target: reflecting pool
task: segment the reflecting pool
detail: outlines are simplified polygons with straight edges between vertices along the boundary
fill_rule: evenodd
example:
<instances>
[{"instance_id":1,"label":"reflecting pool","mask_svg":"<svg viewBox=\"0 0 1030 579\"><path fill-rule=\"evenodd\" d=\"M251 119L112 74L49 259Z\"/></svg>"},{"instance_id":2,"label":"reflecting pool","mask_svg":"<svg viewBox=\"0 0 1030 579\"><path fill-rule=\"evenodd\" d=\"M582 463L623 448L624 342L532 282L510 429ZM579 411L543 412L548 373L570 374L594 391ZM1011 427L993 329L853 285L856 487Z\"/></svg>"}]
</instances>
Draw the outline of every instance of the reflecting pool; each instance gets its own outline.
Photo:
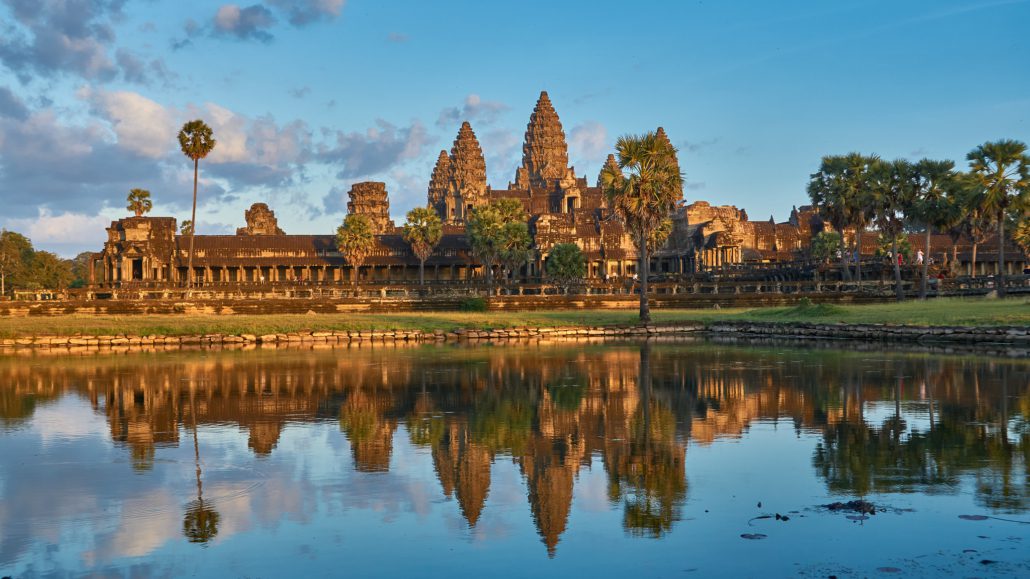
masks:
<instances>
[{"instance_id":1,"label":"reflecting pool","mask_svg":"<svg viewBox=\"0 0 1030 579\"><path fill-rule=\"evenodd\" d=\"M719 344L686 341L259 350L0 357L0 576L52 575L265 577L338 576L860 576L881 575L1030 576L1030 361L986 357ZM851 510L825 507L853 501Z\"/></svg>"}]
</instances>

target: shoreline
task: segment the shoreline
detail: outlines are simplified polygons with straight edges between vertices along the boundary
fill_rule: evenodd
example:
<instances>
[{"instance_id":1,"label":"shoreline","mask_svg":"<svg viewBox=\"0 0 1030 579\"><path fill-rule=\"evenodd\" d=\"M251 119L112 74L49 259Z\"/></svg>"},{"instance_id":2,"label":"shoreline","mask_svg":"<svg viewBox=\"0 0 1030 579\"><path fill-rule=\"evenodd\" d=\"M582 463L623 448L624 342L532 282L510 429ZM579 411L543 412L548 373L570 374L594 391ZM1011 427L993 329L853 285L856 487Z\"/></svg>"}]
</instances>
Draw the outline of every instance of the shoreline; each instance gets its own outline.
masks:
<instances>
[{"instance_id":1,"label":"shoreline","mask_svg":"<svg viewBox=\"0 0 1030 579\"><path fill-rule=\"evenodd\" d=\"M88 351L129 351L146 348L162 349L240 347L274 347L294 345L326 345L333 346L389 344L470 343L503 343L516 341L595 340L688 336L717 338L815 340L830 342L896 343L1030 349L1030 326L937 326L841 323L730 321L719 320L706 322L675 322L644 325L568 325L557 327L459 328L452 331L399 329L340 331L299 331L266 334L230 333L159 335L112 334L106 335L41 335L0 339L0 354L30 350L72 354Z\"/></svg>"}]
</instances>

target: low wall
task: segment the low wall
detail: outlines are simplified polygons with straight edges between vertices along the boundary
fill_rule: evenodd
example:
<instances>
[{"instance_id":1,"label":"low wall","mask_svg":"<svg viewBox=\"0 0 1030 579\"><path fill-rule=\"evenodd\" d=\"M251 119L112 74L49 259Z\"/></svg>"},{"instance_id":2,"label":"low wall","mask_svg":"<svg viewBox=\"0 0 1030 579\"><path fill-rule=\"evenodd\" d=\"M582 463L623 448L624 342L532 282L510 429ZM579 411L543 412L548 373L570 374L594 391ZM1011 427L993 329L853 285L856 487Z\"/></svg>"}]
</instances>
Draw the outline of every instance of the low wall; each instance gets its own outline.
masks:
<instances>
[{"instance_id":1,"label":"low wall","mask_svg":"<svg viewBox=\"0 0 1030 579\"><path fill-rule=\"evenodd\" d=\"M252 299L200 299L188 301L155 299L129 300L82 300L25 302L17 301L0 303L0 317L55 316L78 314L91 316L162 314L166 315L303 314L311 313L320 314L358 312L368 313L422 311L460 311L470 298L433 296L424 298ZM653 296L649 302L654 309L702 309L717 306L724 308L794 305L804 297L815 303L853 304L891 301L888 297L871 295L806 293L802 294L731 294L711 295L689 294L665 294ZM635 310L639 305L639 298L632 295L605 295L531 296L504 295L483 298L489 311L526 311L584 309L618 309Z\"/></svg>"},{"instance_id":2,"label":"low wall","mask_svg":"<svg viewBox=\"0 0 1030 579\"><path fill-rule=\"evenodd\" d=\"M352 331L307 331L264 335L242 334L238 335L218 334L175 336L104 335L36 336L0 340L0 352L42 350L54 353L75 353L89 351L116 351L194 348L249 347L312 344L379 344L450 342L533 341L563 339L610 339L695 336L775 338L831 340L855 340L869 342L902 342L924 344L957 344L1014 348L1024 357L1030 346L1030 327L939 327L862 324L836 324L721 322L709 324L684 323L598 327L527 327L481 330L467 329L450 332L410 330Z\"/></svg>"}]
</instances>

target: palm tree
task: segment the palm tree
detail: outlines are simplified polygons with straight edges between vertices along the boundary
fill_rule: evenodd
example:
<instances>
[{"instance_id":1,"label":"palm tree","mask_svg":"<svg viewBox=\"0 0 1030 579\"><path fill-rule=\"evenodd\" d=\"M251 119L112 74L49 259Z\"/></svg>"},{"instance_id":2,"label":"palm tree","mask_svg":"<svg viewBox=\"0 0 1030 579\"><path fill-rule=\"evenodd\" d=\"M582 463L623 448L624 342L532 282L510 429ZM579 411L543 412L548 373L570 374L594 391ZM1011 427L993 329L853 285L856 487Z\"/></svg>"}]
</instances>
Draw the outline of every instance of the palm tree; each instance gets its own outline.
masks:
<instances>
[{"instance_id":1,"label":"palm tree","mask_svg":"<svg viewBox=\"0 0 1030 579\"><path fill-rule=\"evenodd\" d=\"M925 228L925 249L921 272L920 299L927 299L928 267L931 248L931 233L934 228L947 224L947 196L954 191L954 185L956 174L954 170L955 162L948 160L932 160L924 158L915 164L913 177L915 189L915 212Z\"/></svg>"},{"instance_id":2,"label":"palm tree","mask_svg":"<svg viewBox=\"0 0 1030 579\"><path fill-rule=\"evenodd\" d=\"M420 261L419 274L419 284L424 286L424 264L442 238L442 224L439 215L430 207L417 207L408 212L402 234L404 241L410 245L413 252Z\"/></svg>"},{"instance_id":3,"label":"palm tree","mask_svg":"<svg viewBox=\"0 0 1030 579\"><path fill-rule=\"evenodd\" d=\"M653 231L658 228L674 208L676 201L682 197L682 177L676 155L677 149L665 138L661 138L652 131L640 136L629 135L620 137L616 144L618 168L607 166L601 172L601 185L612 209L634 235L639 246L640 298L640 321L644 323L651 322L648 300L649 246Z\"/></svg>"},{"instance_id":4,"label":"palm tree","mask_svg":"<svg viewBox=\"0 0 1030 579\"><path fill-rule=\"evenodd\" d=\"M533 253L531 249L532 242L527 223L519 221L508 221L503 225L499 242L499 259L508 273L509 279L513 279L521 267L529 260Z\"/></svg>"},{"instance_id":5,"label":"palm tree","mask_svg":"<svg viewBox=\"0 0 1030 579\"><path fill-rule=\"evenodd\" d=\"M338 249L345 258L353 266L353 284L357 285L359 269L375 245L375 236L369 218L361 214L351 214L346 216L341 226L337 229L336 238Z\"/></svg>"},{"instance_id":6,"label":"palm tree","mask_svg":"<svg viewBox=\"0 0 1030 579\"><path fill-rule=\"evenodd\" d=\"M192 211L190 223L195 225L196 220L197 191L199 167L199 160L206 157L213 149L216 144L212 131L202 120L197 119L184 124L178 135L178 140L183 154L194 161L194 181ZM188 259L187 288L192 287L194 273L192 268L194 251L195 226L191 228Z\"/></svg>"},{"instance_id":7,"label":"palm tree","mask_svg":"<svg viewBox=\"0 0 1030 579\"><path fill-rule=\"evenodd\" d=\"M854 152L844 155L823 156L819 171L811 175L808 191L811 200L835 230L839 232L843 243L845 230L849 227L855 228L856 278L861 281L861 265L862 233L870 221L871 209L866 191L869 166L878 159ZM842 254L842 266L845 279L850 278L851 251L847 249Z\"/></svg>"},{"instance_id":8,"label":"palm tree","mask_svg":"<svg viewBox=\"0 0 1030 579\"><path fill-rule=\"evenodd\" d=\"M127 209L134 212L136 217L140 217L151 210L153 205L150 199L151 195L149 191L144 189L135 188L130 190L127 200Z\"/></svg>"},{"instance_id":9,"label":"palm tree","mask_svg":"<svg viewBox=\"0 0 1030 579\"><path fill-rule=\"evenodd\" d=\"M867 183L871 167L879 161L878 156L866 156L856 153L850 153L842 158L846 167L844 184L845 190L845 200L848 217L848 224L855 229L856 261L856 277L860 284L862 280L861 260L862 256L862 236L863 232L873 218L874 210L874 205L867 192Z\"/></svg>"},{"instance_id":10,"label":"palm tree","mask_svg":"<svg viewBox=\"0 0 1030 579\"><path fill-rule=\"evenodd\" d=\"M526 226L526 236L528 236L525 208L518 199L502 198L485 205L474 208L466 221L466 236L473 252L483 262L489 291L493 294L493 269L506 256L514 260L518 243L522 237L519 225Z\"/></svg>"},{"instance_id":11,"label":"palm tree","mask_svg":"<svg viewBox=\"0 0 1030 579\"><path fill-rule=\"evenodd\" d=\"M977 277L977 259L978 247L986 240L991 226L990 217L987 212L987 206L984 201L984 191L976 183L973 177L967 173L962 175L963 185L957 203L959 208L958 213L961 217L957 226L960 232L970 240L972 246L971 251L971 266L970 273L971 277Z\"/></svg>"},{"instance_id":12,"label":"palm tree","mask_svg":"<svg viewBox=\"0 0 1030 579\"><path fill-rule=\"evenodd\" d=\"M882 235L891 240L891 258L894 268L896 297L898 301L903 301L904 297L898 255L898 237L904 230L906 216L912 212L915 191L914 166L908 161L900 159L890 162L878 160L869 166L868 192L870 205L874 213L874 220Z\"/></svg>"},{"instance_id":13,"label":"palm tree","mask_svg":"<svg viewBox=\"0 0 1030 579\"><path fill-rule=\"evenodd\" d=\"M982 208L989 221L996 225L998 232L998 267L995 287L999 297L1005 296L1004 259L1005 230L1004 226L1006 213L1011 205L1016 203L1017 196L1026 196L1030 190L1030 157L1028 157L1026 144L1013 140L1001 140L980 145L967 155L967 159L970 163L970 176L982 191L981 198Z\"/></svg>"}]
</instances>

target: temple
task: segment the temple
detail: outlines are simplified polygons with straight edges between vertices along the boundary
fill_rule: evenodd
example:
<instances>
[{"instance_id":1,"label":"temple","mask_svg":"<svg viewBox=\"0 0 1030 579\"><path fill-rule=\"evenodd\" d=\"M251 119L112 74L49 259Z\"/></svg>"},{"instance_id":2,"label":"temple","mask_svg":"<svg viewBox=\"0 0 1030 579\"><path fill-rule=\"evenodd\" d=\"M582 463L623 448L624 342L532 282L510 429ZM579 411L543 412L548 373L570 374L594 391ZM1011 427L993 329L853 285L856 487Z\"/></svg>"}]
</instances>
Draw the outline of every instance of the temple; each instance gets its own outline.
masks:
<instances>
[{"instance_id":1,"label":"temple","mask_svg":"<svg viewBox=\"0 0 1030 579\"><path fill-rule=\"evenodd\" d=\"M542 279L543 264L553 247L560 243L577 243L587 259L587 279L610 280L635 277L639 253L631 236L607 206L598 179L593 186L570 165L566 135L549 95L542 91L531 114L524 136L522 162L505 189L492 189L487 182L484 152L469 121L463 122L449 151L441 150L427 186L427 205L437 211L444 225L444 237L426 262L426 278L430 283L472 280L485 277L484 267L472 253L465 234L465 224L474 208L499 199L516 199L523 205L533 244L533 257L514 276L523 279ZM376 235L376 244L357 272L338 250L334 234L287 234L279 227L274 212L264 203L255 203L245 214L246 226L238 229L236 235L196 235L193 277L205 286L282 283L411 282L418 279L419 261L390 217L389 195L384 182L359 182L351 185L347 213L367 215ZM730 270L751 264L789 263L805 258L813 236L830 228L812 206L795 207L786 222L750 220L746 212L733 206L713 206L701 200L688 204L681 199L669 216L673 226L667 242L652 255L651 271L657 274L683 275ZM174 217L128 217L111 223L104 249L90 262L90 280L93 287L180 286L187 280L189 238L178 234ZM960 256L955 240L937 234L931 253L944 261L955 260L972 274L968 243ZM1008 251L1010 275L1026 266L1026 257L1014 245ZM980 268L985 274L992 267L990 241L980 246ZM866 242L863 252L875 251L875 241ZM614 156L609 155L604 165L618 167ZM655 131L660 138L670 139L661 126ZM917 239L911 246L922 247Z\"/></svg>"}]
</instances>

